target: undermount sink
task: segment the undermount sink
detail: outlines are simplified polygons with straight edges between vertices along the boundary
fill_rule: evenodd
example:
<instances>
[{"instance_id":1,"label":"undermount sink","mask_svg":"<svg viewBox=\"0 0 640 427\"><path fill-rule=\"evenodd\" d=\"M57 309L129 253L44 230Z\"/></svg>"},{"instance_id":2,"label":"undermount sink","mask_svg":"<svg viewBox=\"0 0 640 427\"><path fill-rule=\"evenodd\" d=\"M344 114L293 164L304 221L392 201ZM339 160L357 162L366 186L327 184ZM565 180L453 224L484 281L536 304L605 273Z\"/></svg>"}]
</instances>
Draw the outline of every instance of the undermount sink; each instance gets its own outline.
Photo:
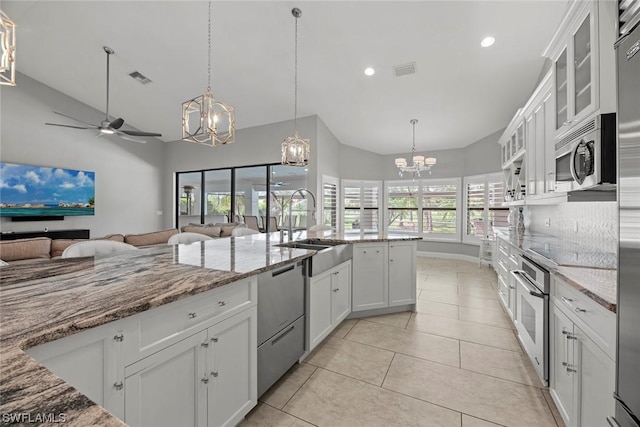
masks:
<instances>
[{"instance_id":1,"label":"undermount sink","mask_svg":"<svg viewBox=\"0 0 640 427\"><path fill-rule=\"evenodd\" d=\"M308 261L307 276L311 277L321 273L352 258L353 250L351 244L332 243L311 243L304 241L295 241L280 244L276 246L298 249L304 249L317 251Z\"/></svg>"}]
</instances>

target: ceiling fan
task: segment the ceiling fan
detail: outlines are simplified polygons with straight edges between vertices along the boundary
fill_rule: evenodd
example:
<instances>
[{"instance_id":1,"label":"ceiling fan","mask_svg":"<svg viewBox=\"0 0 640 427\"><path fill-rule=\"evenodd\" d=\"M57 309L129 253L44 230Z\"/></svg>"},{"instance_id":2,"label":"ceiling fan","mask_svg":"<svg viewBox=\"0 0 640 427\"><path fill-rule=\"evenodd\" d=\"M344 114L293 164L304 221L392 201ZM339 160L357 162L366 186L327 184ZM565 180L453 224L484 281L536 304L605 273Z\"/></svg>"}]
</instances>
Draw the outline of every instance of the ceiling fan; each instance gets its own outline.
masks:
<instances>
[{"instance_id":1,"label":"ceiling fan","mask_svg":"<svg viewBox=\"0 0 640 427\"><path fill-rule=\"evenodd\" d=\"M70 125L50 123L45 123L45 125L57 126L78 129L98 129L97 136L114 134L122 139L140 143L148 142L138 137L161 137L161 133L156 133L140 131L120 130L124 123L124 121L121 117L111 121L109 118L109 73L110 69L109 62L110 55L115 53L112 49L107 46L102 46L107 55L107 66L106 117L99 125L90 124L59 112L54 111L55 114L68 118L85 125L84 127Z\"/></svg>"}]
</instances>

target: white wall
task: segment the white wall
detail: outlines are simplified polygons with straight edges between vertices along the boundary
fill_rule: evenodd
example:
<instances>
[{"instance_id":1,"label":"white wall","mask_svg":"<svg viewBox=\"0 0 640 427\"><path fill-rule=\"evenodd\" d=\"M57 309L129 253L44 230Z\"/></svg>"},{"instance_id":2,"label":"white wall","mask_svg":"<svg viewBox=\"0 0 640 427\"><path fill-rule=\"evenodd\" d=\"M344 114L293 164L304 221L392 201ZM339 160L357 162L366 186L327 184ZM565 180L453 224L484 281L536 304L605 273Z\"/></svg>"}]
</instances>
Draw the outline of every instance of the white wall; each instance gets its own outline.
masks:
<instances>
[{"instance_id":1,"label":"white wall","mask_svg":"<svg viewBox=\"0 0 640 427\"><path fill-rule=\"evenodd\" d=\"M164 150L161 142L150 139L145 145L123 140L113 136L95 137L95 131L46 126L45 122L68 124L79 124L54 114L54 110L80 119L90 123L98 123L104 119L104 114L24 75L18 74L16 87L1 87L1 100L0 161L4 162L95 171L95 216L67 217L62 221L12 222L7 218L2 218L0 225L3 231L21 231L42 230L45 226L52 230L61 229L89 228L93 237L114 233L133 233L157 230L163 227L162 217L155 212L163 209L163 200Z\"/></svg>"}]
</instances>

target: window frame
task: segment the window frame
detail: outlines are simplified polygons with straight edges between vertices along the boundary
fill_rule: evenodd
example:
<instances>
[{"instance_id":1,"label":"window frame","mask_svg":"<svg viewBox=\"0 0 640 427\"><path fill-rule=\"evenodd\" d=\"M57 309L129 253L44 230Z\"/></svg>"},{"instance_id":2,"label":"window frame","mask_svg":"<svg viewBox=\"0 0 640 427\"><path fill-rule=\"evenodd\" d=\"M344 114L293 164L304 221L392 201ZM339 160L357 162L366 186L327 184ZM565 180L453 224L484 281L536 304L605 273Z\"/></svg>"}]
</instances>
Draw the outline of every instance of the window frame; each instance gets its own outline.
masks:
<instances>
[{"instance_id":1,"label":"window frame","mask_svg":"<svg viewBox=\"0 0 640 427\"><path fill-rule=\"evenodd\" d=\"M344 218L346 209L351 210L351 208L347 208L344 203L345 195L345 189L348 187L355 187L360 189L360 200L364 200L364 189L367 188L378 187L377 207L365 207L362 202L359 208L360 216L361 219L365 210L376 210L378 214L378 228L377 233L382 233L385 231L384 224L384 220L381 215L381 211L383 211L383 202L384 192L383 181L377 180L364 180L342 179L340 182L340 227L339 229L342 234L356 234L358 233L348 232L344 229L345 223ZM365 233L364 227L359 227L359 233L362 237Z\"/></svg>"},{"instance_id":2,"label":"window frame","mask_svg":"<svg viewBox=\"0 0 640 427\"><path fill-rule=\"evenodd\" d=\"M335 232L341 229L342 218L341 211L341 186L340 179L332 176L322 175L321 184L321 192L319 196L320 201L319 206L319 211L316 216L316 220L320 225L324 225L325 216L324 193L325 185L334 185L336 190L335 193L336 197L335 206L335 210L336 226L331 228ZM317 219L319 215L320 219Z\"/></svg>"},{"instance_id":3,"label":"window frame","mask_svg":"<svg viewBox=\"0 0 640 427\"><path fill-rule=\"evenodd\" d=\"M484 199L482 211L482 219L485 225L489 223L489 210L508 210L508 207L494 206L490 206L489 189L489 183L491 182L504 181L504 174L500 172L463 177L463 214L461 220L463 221L462 228L462 243L473 245L480 245L482 239L486 238L486 233L482 236L469 235L469 222L467 221L469 208L468 203L468 184L484 184Z\"/></svg>"}]
</instances>

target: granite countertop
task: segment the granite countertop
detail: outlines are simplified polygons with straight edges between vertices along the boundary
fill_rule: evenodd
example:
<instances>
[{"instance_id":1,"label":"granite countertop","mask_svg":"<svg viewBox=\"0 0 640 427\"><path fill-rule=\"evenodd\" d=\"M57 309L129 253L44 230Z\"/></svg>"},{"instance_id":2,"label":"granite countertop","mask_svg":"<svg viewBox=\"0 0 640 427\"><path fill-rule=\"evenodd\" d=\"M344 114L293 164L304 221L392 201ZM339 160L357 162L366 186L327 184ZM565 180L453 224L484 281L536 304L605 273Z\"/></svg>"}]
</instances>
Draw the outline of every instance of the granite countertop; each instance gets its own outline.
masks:
<instances>
[{"instance_id":1,"label":"granite countertop","mask_svg":"<svg viewBox=\"0 0 640 427\"><path fill-rule=\"evenodd\" d=\"M294 240L307 239L311 241L315 241L333 243L366 243L377 242L400 241L422 240L422 237L410 235L387 233L380 232L378 233L336 233L332 231L320 231L316 232L302 232L297 238L294 232Z\"/></svg>"},{"instance_id":2,"label":"granite countertop","mask_svg":"<svg viewBox=\"0 0 640 427\"><path fill-rule=\"evenodd\" d=\"M595 248L569 241L564 241L556 237L540 233L528 233L520 234L506 230L498 230L495 235L511 245L519 249L528 257L549 269L553 273L578 290L610 311L616 312L617 282L617 254L599 251Z\"/></svg>"},{"instance_id":3,"label":"granite countertop","mask_svg":"<svg viewBox=\"0 0 640 427\"><path fill-rule=\"evenodd\" d=\"M161 245L118 254L88 258L45 260L38 262L5 266L0 269L0 414L27 414L23 422L38 420L39 414L65 414L65 425L80 426L94 425L109 426L122 426L122 422L49 371L24 352L28 348L51 341L249 277L310 256L316 252L275 246L269 235L219 239L178 246Z\"/></svg>"}]
</instances>

